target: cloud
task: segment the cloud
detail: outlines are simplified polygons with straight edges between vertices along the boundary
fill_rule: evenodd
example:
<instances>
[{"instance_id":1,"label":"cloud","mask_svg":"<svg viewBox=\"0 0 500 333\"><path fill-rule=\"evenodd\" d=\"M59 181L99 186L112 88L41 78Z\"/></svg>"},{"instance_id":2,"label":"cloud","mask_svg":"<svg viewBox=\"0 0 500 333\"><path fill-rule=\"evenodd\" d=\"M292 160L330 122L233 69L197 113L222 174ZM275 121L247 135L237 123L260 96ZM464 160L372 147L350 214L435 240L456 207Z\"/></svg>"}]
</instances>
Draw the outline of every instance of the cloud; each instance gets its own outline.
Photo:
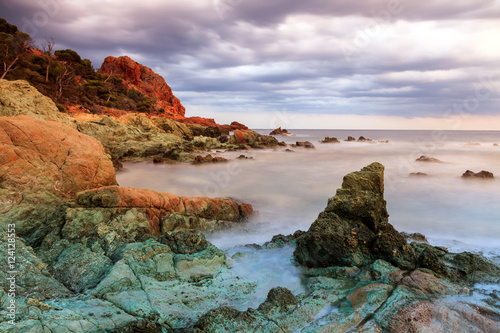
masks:
<instances>
[{"instance_id":1,"label":"cloud","mask_svg":"<svg viewBox=\"0 0 500 333\"><path fill-rule=\"evenodd\" d=\"M451 107L476 93L477 87L490 74L488 95L474 110L475 115L494 115L498 113L500 74L497 63L500 47L498 43L500 8L499 2L492 0L461 1L433 0L422 2L411 0L367 0L362 3L341 1L254 0L174 1L147 0L140 2L128 0L114 1L41 0L36 2L27 0L6 0L0 7L3 16L13 24L37 28L36 39L41 42L46 37L54 37L58 48L71 48L92 61L97 68L107 55L128 55L163 75L187 109L188 116L207 110L234 113L233 121L248 112L272 113L284 109L293 114L347 114L401 117L406 119L439 118ZM52 16L44 9L54 3ZM48 22L41 21L44 11Z\"/></svg>"}]
</instances>

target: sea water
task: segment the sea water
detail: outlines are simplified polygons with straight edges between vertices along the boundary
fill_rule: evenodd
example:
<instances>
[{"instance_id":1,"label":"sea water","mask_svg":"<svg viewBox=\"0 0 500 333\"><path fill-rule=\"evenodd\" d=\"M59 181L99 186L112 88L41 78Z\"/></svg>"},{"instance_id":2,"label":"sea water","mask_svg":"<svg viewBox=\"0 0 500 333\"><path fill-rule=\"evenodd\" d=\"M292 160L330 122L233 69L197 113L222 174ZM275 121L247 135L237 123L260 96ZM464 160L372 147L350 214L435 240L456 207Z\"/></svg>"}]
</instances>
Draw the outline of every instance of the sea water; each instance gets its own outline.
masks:
<instances>
[{"instance_id":1,"label":"sea water","mask_svg":"<svg viewBox=\"0 0 500 333\"><path fill-rule=\"evenodd\" d=\"M124 170L117 174L119 185L144 188L187 196L229 197L252 205L257 213L247 222L236 228L206 235L211 242L231 255L244 249L248 255L236 260L234 268L238 274L258 280L265 280L281 271L280 279L274 279L274 284L283 286L297 292L301 291L299 271L291 264L292 248L265 254L261 251L242 247L246 244L263 244L277 234L290 234L298 230L307 230L342 183L343 176L376 161L385 165L385 195L390 222L399 231L424 233L431 244L447 247L451 251L469 251L481 254L500 263L500 180L464 179L460 176L467 170L478 172L485 169L500 177L500 145L500 131L405 131L333 130L292 130L293 136L276 137L286 142L310 141L317 149L283 147L272 149L229 152L212 152L212 154L230 159L230 163L197 165L158 165L150 163L125 163ZM344 142L347 136L370 138L372 142ZM439 159L442 163L415 161L423 155ZM342 143L318 143L326 136L338 138ZM416 172L426 172L427 176L409 176ZM241 153L250 159L236 159ZM264 135L270 130L257 130ZM272 282L265 287L273 287Z\"/></svg>"}]
</instances>

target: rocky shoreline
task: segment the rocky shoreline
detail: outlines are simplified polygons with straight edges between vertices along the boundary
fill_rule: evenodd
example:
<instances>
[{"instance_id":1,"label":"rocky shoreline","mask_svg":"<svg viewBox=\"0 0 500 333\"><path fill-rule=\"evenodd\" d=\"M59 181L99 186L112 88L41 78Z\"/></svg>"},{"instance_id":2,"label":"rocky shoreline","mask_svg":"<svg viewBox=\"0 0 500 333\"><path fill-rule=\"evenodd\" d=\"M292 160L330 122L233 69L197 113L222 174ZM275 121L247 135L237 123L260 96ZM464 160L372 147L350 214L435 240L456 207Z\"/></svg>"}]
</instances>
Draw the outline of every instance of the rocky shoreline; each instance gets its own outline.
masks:
<instances>
[{"instance_id":1,"label":"rocky shoreline","mask_svg":"<svg viewBox=\"0 0 500 333\"><path fill-rule=\"evenodd\" d=\"M500 332L500 305L498 292L486 293L480 299L471 295L480 291L475 284L500 284L500 266L478 255L466 252L456 253L428 244L423 235L413 235L418 239L410 242L390 224L384 193L384 166L376 162L345 176L342 185L307 231L298 231L289 236L277 235L259 251L288 246L296 248L292 260L300 270L305 292L295 295L284 287L273 288L258 307L242 311L239 305L246 304L255 292L258 282L240 277L230 269L237 257L232 258L206 240L203 232L226 228L243 223L252 216L253 206L230 199L198 197L190 198L167 193L119 186L116 182L115 168L120 160L162 159L179 162L192 162L200 152L212 149L245 149L281 146L277 139L239 128L230 136L215 128L181 124L171 120L135 114L82 122L60 113L53 104L24 83L1 81L0 154L0 227L2 231L1 256L0 330L19 332L406 332ZM8 286L12 285L8 256L10 248L15 248L15 327L8 307L12 298ZM17 91L18 99L2 97L7 92Z\"/></svg>"}]
</instances>

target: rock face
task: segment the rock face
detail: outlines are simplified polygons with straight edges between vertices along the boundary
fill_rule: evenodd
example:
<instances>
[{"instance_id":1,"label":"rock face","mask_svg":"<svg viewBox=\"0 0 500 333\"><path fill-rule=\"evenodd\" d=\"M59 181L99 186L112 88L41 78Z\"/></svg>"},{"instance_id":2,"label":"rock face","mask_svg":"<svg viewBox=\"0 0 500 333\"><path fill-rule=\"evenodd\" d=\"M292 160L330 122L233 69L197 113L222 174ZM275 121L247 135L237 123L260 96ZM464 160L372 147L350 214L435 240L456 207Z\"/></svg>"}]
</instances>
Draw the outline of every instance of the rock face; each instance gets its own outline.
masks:
<instances>
[{"instance_id":1,"label":"rock face","mask_svg":"<svg viewBox=\"0 0 500 333\"><path fill-rule=\"evenodd\" d=\"M471 178L490 179L494 179L494 177L493 173L486 171L484 171L484 170L477 173L474 172L470 170L467 170L462 176L462 178Z\"/></svg>"},{"instance_id":2,"label":"rock face","mask_svg":"<svg viewBox=\"0 0 500 333\"><path fill-rule=\"evenodd\" d=\"M37 119L48 120L53 120L76 129L76 121L72 117L60 112L52 100L48 97L41 94L37 89L30 85L27 81L21 80L14 81L0 80L0 116L11 117L21 115L26 115Z\"/></svg>"},{"instance_id":3,"label":"rock face","mask_svg":"<svg viewBox=\"0 0 500 333\"><path fill-rule=\"evenodd\" d=\"M325 210L311 226L309 230L297 238L297 247L295 251L295 256L299 263L308 267L349 266L362 266L378 258L386 260L399 267L407 269L414 266L414 252L403 237L388 223L386 205L383 195L384 189L384 167L379 163L373 163L360 171L351 173L345 176L342 184L342 188L338 189L336 195L328 200L328 204Z\"/></svg>"},{"instance_id":4,"label":"rock face","mask_svg":"<svg viewBox=\"0 0 500 333\"><path fill-rule=\"evenodd\" d=\"M111 160L107 157L101 144L96 140L59 123L39 120L26 116L19 116L15 117L0 117L0 172L2 183L2 211L19 202L23 194L29 192L46 192L66 198L72 198L80 191L92 188L116 184L115 174Z\"/></svg>"},{"instance_id":5,"label":"rock face","mask_svg":"<svg viewBox=\"0 0 500 333\"><path fill-rule=\"evenodd\" d=\"M185 110L178 98L173 95L172 90L165 81L164 78L154 72L149 68L138 63L126 56L122 56L117 58L109 56L104 61L100 69L100 73L117 75L123 79L129 86L134 88L146 95L155 99L155 107L162 108L167 112L177 115L184 116Z\"/></svg>"}]
</instances>

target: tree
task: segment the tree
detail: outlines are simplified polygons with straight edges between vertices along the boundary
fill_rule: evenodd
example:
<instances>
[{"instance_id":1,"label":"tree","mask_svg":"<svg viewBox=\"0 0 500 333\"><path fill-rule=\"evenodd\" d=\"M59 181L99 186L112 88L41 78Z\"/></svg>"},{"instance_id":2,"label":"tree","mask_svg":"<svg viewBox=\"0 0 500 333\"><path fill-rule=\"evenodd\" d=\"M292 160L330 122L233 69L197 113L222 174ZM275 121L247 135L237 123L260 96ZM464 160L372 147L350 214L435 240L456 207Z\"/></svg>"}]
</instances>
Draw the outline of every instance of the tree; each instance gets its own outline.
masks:
<instances>
[{"instance_id":1,"label":"tree","mask_svg":"<svg viewBox=\"0 0 500 333\"><path fill-rule=\"evenodd\" d=\"M66 87L71 85L71 83L75 76L75 70L71 64L66 62L59 62L55 69L55 98L57 102L59 101L62 96L63 90Z\"/></svg>"},{"instance_id":2,"label":"tree","mask_svg":"<svg viewBox=\"0 0 500 333\"><path fill-rule=\"evenodd\" d=\"M8 72L15 69L14 65L15 65L17 61L26 55L28 49L34 46L34 43L32 39L28 34L18 31L14 33L10 33L0 32L0 58L3 65L3 73L0 79L4 79Z\"/></svg>"},{"instance_id":3,"label":"tree","mask_svg":"<svg viewBox=\"0 0 500 333\"><path fill-rule=\"evenodd\" d=\"M53 51L55 43L54 39L50 37L50 40L46 39L47 43L46 44L42 44L43 56L45 58L46 62L46 73L45 82L48 82L49 76L49 71L53 57Z\"/></svg>"}]
</instances>

